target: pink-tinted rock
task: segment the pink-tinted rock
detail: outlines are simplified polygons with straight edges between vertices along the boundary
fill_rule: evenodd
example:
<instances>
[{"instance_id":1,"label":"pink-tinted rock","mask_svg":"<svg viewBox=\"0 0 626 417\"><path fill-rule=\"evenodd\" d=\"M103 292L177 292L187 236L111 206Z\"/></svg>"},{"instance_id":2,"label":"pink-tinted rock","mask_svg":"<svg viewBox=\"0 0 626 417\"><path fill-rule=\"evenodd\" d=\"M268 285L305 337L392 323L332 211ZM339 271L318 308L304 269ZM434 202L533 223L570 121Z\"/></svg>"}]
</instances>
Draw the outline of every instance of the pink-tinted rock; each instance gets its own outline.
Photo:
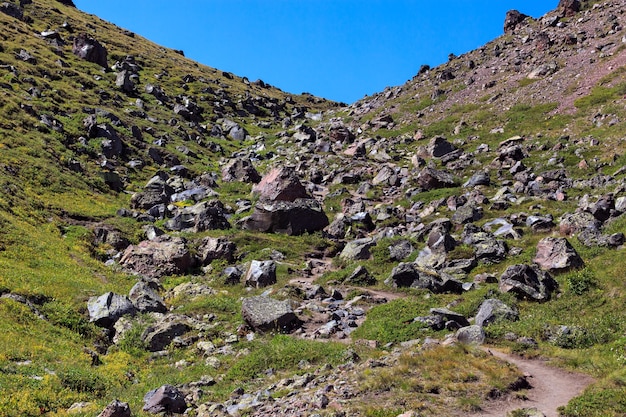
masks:
<instances>
[{"instance_id":1,"label":"pink-tinted rock","mask_svg":"<svg viewBox=\"0 0 626 417\"><path fill-rule=\"evenodd\" d=\"M278 201L285 201L292 202L299 198L310 198L305 188L300 181L292 167L282 167L273 169L263 177L259 183L254 186L252 190L253 194L258 194L261 200Z\"/></svg>"}]
</instances>

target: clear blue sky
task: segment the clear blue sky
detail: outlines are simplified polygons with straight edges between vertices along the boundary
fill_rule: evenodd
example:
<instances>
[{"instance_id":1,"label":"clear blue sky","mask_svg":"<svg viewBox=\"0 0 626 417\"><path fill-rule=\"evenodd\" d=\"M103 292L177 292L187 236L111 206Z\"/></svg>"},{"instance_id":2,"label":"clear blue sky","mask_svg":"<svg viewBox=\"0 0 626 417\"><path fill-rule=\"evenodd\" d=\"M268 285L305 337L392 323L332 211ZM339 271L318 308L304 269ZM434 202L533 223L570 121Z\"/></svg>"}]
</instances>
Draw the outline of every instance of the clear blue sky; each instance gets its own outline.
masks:
<instances>
[{"instance_id":1,"label":"clear blue sky","mask_svg":"<svg viewBox=\"0 0 626 417\"><path fill-rule=\"evenodd\" d=\"M407 0L96 0L74 0L77 7L167 47L184 50L186 56L204 64L254 80L259 78L290 93L308 92L329 99L351 103L365 95L381 91L387 86L401 85L415 75L422 64L438 65L446 61L449 53L461 54L476 48L502 34L506 10L515 9L534 17L540 17L557 6L559 0L441 0L437 1Z\"/></svg>"}]
</instances>

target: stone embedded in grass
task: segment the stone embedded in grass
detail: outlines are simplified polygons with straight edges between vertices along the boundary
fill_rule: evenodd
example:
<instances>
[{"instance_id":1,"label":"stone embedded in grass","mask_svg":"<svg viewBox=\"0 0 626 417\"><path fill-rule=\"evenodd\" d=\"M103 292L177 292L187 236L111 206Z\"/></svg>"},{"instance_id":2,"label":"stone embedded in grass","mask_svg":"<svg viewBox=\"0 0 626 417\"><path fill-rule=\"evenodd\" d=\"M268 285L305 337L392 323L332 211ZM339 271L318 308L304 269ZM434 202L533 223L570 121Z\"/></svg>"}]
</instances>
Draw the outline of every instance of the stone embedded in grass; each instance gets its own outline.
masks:
<instances>
[{"instance_id":1,"label":"stone embedded in grass","mask_svg":"<svg viewBox=\"0 0 626 417\"><path fill-rule=\"evenodd\" d=\"M249 159L239 158L233 158L222 169L222 181L231 182L237 181L247 183L257 183L261 181L261 177Z\"/></svg>"},{"instance_id":2,"label":"stone embedded in grass","mask_svg":"<svg viewBox=\"0 0 626 417\"><path fill-rule=\"evenodd\" d=\"M480 344L484 343L486 336L483 328L477 325L473 325L465 327L458 330L456 334L456 337L459 342L466 344Z\"/></svg>"},{"instance_id":3,"label":"stone embedded in grass","mask_svg":"<svg viewBox=\"0 0 626 417\"><path fill-rule=\"evenodd\" d=\"M139 312L155 312L164 313L168 310L166 306L158 292L161 287L158 282L154 281L140 280L131 289L129 295L130 300L135 306Z\"/></svg>"},{"instance_id":4,"label":"stone embedded in grass","mask_svg":"<svg viewBox=\"0 0 626 417\"><path fill-rule=\"evenodd\" d=\"M145 330L141 337L146 346L149 351L154 352L160 351L168 347L172 342L175 337L181 336L191 330L188 317L179 315L166 315L163 319L159 321Z\"/></svg>"},{"instance_id":5,"label":"stone embedded in grass","mask_svg":"<svg viewBox=\"0 0 626 417\"><path fill-rule=\"evenodd\" d=\"M507 320L514 321L518 320L519 316L518 312L507 305L503 302L497 299L487 299L480 306L475 318L475 324L479 326L484 327L500 320Z\"/></svg>"},{"instance_id":6,"label":"stone embedded in grass","mask_svg":"<svg viewBox=\"0 0 626 417\"><path fill-rule=\"evenodd\" d=\"M244 298L242 304L242 314L243 318L249 326L256 330L263 331L268 331L275 330L283 332L289 332L300 326L301 322L293 311L289 300L281 301L264 296L258 296L256 297Z\"/></svg>"},{"instance_id":7,"label":"stone embedded in grass","mask_svg":"<svg viewBox=\"0 0 626 417\"><path fill-rule=\"evenodd\" d=\"M455 179L453 175L445 171L435 169L430 167L426 167L419 173L417 177L417 181L420 187L426 191L435 189L444 188L454 187L457 185Z\"/></svg>"},{"instance_id":8,"label":"stone embedded in grass","mask_svg":"<svg viewBox=\"0 0 626 417\"><path fill-rule=\"evenodd\" d=\"M125 315L132 315L136 314L137 310L128 297L109 292L98 297L91 297L88 302L87 306L89 311L90 321L101 327L109 328L121 317Z\"/></svg>"},{"instance_id":9,"label":"stone embedded in grass","mask_svg":"<svg viewBox=\"0 0 626 417\"><path fill-rule=\"evenodd\" d=\"M370 249L376 245L376 241L372 238L361 238L363 239L358 239L348 242L344 248L339 256L345 260L365 260L370 258L371 254Z\"/></svg>"},{"instance_id":10,"label":"stone embedded in grass","mask_svg":"<svg viewBox=\"0 0 626 417\"><path fill-rule=\"evenodd\" d=\"M546 237L537 243L537 252L533 262L539 265L542 269L554 272L566 271L573 268L577 268L584 265L583 261L575 250L565 238L560 238Z\"/></svg>"}]
</instances>

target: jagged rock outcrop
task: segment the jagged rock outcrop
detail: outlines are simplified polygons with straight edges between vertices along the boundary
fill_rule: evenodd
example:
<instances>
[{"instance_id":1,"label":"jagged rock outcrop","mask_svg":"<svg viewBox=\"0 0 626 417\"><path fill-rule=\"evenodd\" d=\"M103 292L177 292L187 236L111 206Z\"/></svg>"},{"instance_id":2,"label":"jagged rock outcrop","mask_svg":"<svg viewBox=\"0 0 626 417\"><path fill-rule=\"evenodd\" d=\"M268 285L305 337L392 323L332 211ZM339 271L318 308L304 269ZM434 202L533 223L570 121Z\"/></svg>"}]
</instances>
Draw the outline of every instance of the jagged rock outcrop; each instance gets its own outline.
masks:
<instances>
[{"instance_id":1,"label":"jagged rock outcrop","mask_svg":"<svg viewBox=\"0 0 626 417\"><path fill-rule=\"evenodd\" d=\"M516 10L509 10L506 15L504 25L504 33L509 33L514 31L523 21L530 17Z\"/></svg>"},{"instance_id":2,"label":"jagged rock outcrop","mask_svg":"<svg viewBox=\"0 0 626 417\"><path fill-rule=\"evenodd\" d=\"M73 53L80 58L99 65L104 68L108 67L107 59L108 55L107 50L94 38L85 33L81 33L74 38L72 50Z\"/></svg>"},{"instance_id":3,"label":"jagged rock outcrop","mask_svg":"<svg viewBox=\"0 0 626 417\"><path fill-rule=\"evenodd\" d=\"M499 287L501 292L510 292L515 294L518 298L527 299L538 301L549 301L552 295L558 288L558 283L546 272L542 271L537 267L521 264L508 267L501 276Z\"/></svg>"}]
</instances>

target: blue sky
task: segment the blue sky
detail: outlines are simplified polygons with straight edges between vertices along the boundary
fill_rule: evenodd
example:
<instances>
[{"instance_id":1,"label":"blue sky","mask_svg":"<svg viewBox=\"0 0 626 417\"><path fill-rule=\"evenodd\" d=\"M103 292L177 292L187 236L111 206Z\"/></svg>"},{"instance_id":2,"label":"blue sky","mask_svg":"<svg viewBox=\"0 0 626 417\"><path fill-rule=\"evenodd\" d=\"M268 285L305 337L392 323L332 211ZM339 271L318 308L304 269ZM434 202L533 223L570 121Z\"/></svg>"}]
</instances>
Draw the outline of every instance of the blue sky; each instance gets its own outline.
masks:
<instances>
[{"instance_id":1,"label":"blue sky","mask_svg":"<svg viewBox=\"0 0 626 417\"><path fill-rule=\"evenodd\" d=\"M449 53L461 54L476 48L502 34L506 10L515 9L534 17L540 17L557 6L559 0L442 0L438 1L406 0L171 0L74 0L77 7L167 47L184 50L186 56L204 64L254 80L259 79L291 93L307 92L329 99L351 103L366 95L381 91L387 86L401 85L416 74L421 64L438 65L446 61Z\"/></svg>"}]
</instances>

